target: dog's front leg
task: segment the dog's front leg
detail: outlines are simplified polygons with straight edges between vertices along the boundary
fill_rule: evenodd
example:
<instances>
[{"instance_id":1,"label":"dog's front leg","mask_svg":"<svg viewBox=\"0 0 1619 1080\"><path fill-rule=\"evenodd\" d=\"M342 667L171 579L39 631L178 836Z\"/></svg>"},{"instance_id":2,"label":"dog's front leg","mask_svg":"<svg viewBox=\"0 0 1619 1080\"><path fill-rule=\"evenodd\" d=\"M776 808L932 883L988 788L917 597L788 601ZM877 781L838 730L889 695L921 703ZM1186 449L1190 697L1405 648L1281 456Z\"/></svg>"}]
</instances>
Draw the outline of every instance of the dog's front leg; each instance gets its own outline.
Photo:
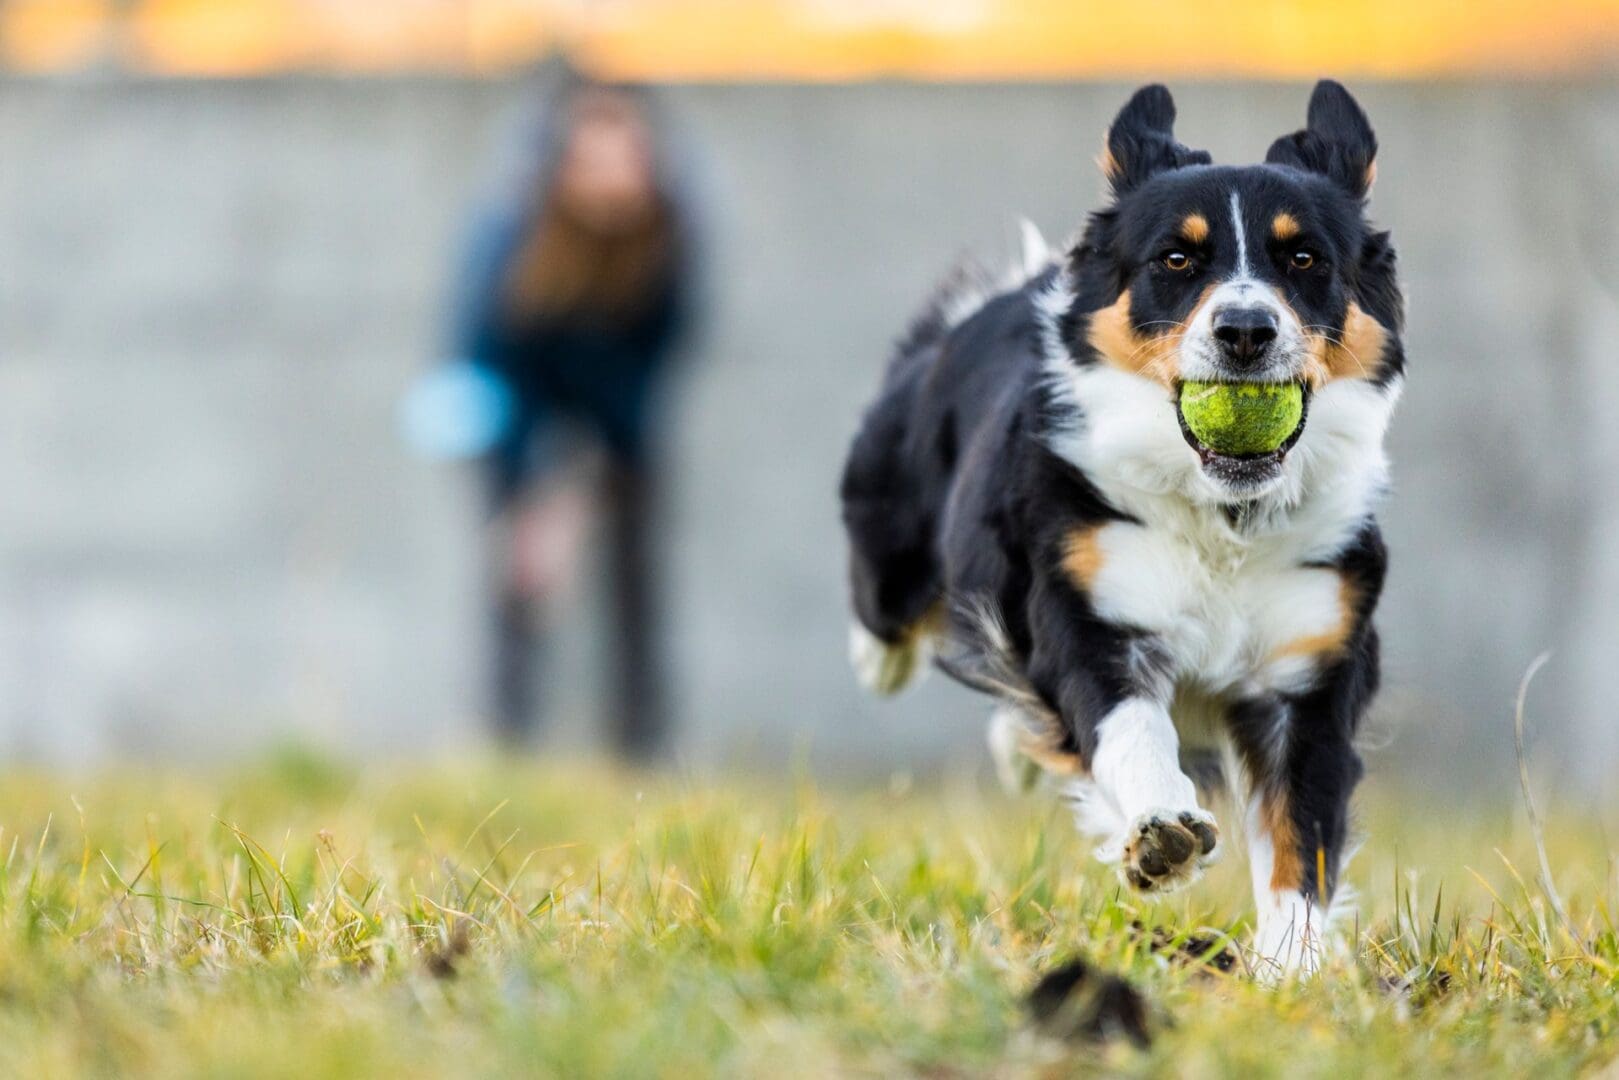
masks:
<instances>
[{"instance_id":1,"label":"dog's front leg","mask_svg":"<svg viewBox=\"0 0 1619 1080\"><path fill-rule=\"evenodd\" d=\"M1097 851L1104 861L1116 862L1129 885L1141 891L1166 891L1190 883L1215 855L1220 835L1213 816L1199 806L1196 787L1180 766L1178 736L1168 710L1159 702L1143 697L1130 697L1108 710L1096 727L1089 779L1077 782L1092 789L1079 797L1103 800L1114 809L1114 832Z\"/></svg>"},{"instance_id":2,"label":"dog's front leg","mask_svg":"<svg viewBox=\"0 0 1619 1080\"><path fill-rule=\"evenodd\" d=\"M1033 641L1028 672L1037 690L1073 733L1087 777L1070 782L1081 829L1104 837L1097 856L1117 865L1129 885L1141 891L1169 890L1191 882L1216 852L1220 838L1215 819L1198 804L1196 787L1180 766L1178 736L1166 704L1167 680L1149 664L1153 652L1137 637L1099 623L1077 592L1063 579L1038 580L1029 622Z\"/></svg>"},{"instance_id":3,"label":"dog's front leg","mask_svg":"<svg viewBox=\"0 0 1619 1080\"><path fill-rule=\"evenodd\" d=\"M1327 943L1327 920L1345 853L1351 795L1364 770L1351 741L1364 680L1350 665L1343 665L1317 691L1309 695L1250 704L1234 712L1233 734L1247 774L1246 830L1258 921L1253 946L1256 975L1268 979L1316 971Z\"/></svg>"}]
</instances>

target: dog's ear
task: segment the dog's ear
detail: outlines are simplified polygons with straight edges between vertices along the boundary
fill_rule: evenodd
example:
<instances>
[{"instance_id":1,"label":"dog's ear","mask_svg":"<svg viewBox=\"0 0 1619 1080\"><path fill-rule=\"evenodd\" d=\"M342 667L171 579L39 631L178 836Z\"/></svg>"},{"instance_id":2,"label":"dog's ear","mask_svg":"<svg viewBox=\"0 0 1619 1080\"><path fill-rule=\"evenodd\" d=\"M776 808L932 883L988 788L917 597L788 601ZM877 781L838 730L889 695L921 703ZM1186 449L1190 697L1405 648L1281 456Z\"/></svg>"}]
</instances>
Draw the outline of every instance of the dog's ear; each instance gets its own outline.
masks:
<instances>
[{"instance_id":1,"label":"dog's ear","mask_svg":"<svg viewBox=\"0 0 1619 1080\"><path fill-rule=\"evenodd\" d=\"M1176 110L1170 92L1159 83L1140 88L1124 106L1108 130L1100 161L1102 170L1115 195L1122 195L1157 173L1193 164L1208 164L1212 160L1208 152L1189 149L1176 141L1172 133Z\"/></svg>"},{"instance_id":2,"label":"dog's ear","mask_svg":"<svg viewBox=\"0 0 1619 1080\"><path fill-rule=\"evenodd\" d=\"M1327 175L1357 199L1365 199L1375 181L1377 140L1364 111L1344 87L1334 80L1321 80L1314 89L1309 104L1305 129L1276 139L1264 159L1269 163L1284 164Z\"/></svg>"}]
</instances>

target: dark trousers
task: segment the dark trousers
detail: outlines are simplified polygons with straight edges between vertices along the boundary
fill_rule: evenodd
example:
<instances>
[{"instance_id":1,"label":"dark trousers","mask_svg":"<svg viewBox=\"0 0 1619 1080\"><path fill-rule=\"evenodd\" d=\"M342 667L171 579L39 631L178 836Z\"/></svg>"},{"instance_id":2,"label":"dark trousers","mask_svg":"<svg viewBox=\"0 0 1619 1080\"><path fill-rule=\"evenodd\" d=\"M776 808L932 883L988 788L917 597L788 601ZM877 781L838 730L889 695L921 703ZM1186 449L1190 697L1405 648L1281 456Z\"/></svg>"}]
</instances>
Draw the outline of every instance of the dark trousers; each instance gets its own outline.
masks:
<instances>
[{"instance_id":1,"label":"dark trousers","mask_svg":"<svg viewBox=\"0 0 1619 1080\"><path fill-rule=\"evenodd\" d=\"M619 463L607 465L600 489L610 596L611 659L607 674L611 683L603 699L610 710L608 727L615 750L628 759L645 761L658 757L666 748L667 731L653 537L654 486L646 470ZM507 566L494 566L493 714L497 735L510 743L528 742L537 731L536 690L543 681L546 627L545 599L524 595L514 586ZM510 559L506 545L497 545L496 560Z\"/></svg>"}]
</instances>

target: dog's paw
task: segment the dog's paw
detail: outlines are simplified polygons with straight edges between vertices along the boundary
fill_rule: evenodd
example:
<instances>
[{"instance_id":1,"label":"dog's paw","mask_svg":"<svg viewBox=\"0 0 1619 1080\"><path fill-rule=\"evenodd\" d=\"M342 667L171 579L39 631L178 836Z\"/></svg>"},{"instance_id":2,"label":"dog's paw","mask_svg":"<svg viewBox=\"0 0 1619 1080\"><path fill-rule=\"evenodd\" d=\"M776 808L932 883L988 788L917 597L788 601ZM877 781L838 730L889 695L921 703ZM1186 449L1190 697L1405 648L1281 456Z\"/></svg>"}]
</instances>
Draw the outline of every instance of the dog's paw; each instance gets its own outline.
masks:
<instances>
[{"instance_id":1,"label":"dog's paw","mask_svg":"<svg viewBox=\"0 0 1619 1080\"><path fill-rule=\"evenodd\" d=\"M1219 843L1219 831L1213 816L1202 810L1157 810L1142 814L1132 824L1124 837L1120 871L1129 885L1140 892L1166 892L1189 884L1196 879L1202 868L1216 856Z\"/></svg>"},{"instance_id":2,"label":"dog's paw","mask_svg":"<svg viewBox=\"0 0 1619 1080\"><path fill-rule=\"evenodd\" d=\"M1260 900L1257 928L1249 957L1250 967L1256 980L1263 984L1273 985L1290 978L1312 978L1319 969L1327 946L1327 914L1297 892L1271 892L1268 902Z\"/></svg>"},{"instance_id":3,"label":"dog's paw","mask_svg":"<svg viewBox=\"0 0 1619 1080\"><path fill-rule=\"evenodd\" d=\"M850 661L859 682L869 691L884 696L897 694L911 684L926 667L926 641L918 634L896 643L888 643L877 637L858 622L851 624L849 648Z\"/></svg>"}]
</instances>

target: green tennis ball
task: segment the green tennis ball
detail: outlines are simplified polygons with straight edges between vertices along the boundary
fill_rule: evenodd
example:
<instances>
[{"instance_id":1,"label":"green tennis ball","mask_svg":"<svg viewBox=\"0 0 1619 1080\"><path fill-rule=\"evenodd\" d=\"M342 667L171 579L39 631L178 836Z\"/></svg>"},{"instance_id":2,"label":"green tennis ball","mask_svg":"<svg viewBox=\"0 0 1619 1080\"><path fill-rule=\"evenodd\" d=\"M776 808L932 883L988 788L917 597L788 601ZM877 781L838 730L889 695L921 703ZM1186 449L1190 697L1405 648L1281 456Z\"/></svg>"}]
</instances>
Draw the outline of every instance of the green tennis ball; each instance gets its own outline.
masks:
<instances>
[{"instance_id":1,"label":"green tennis ball","mask_svg":"<svg viewBox=\"0 0 1619 1080\"><path fill-rule=\"evenodd\" d=\"M1194 437L1205 447L1218 453L1230 455L1264 454L1277 450L1298 429L1303 417L1303 390L1299 384L1227 383L1189 382L1182 384L1180 398L1181 414Z\"/></svg>"}]
</instances>

